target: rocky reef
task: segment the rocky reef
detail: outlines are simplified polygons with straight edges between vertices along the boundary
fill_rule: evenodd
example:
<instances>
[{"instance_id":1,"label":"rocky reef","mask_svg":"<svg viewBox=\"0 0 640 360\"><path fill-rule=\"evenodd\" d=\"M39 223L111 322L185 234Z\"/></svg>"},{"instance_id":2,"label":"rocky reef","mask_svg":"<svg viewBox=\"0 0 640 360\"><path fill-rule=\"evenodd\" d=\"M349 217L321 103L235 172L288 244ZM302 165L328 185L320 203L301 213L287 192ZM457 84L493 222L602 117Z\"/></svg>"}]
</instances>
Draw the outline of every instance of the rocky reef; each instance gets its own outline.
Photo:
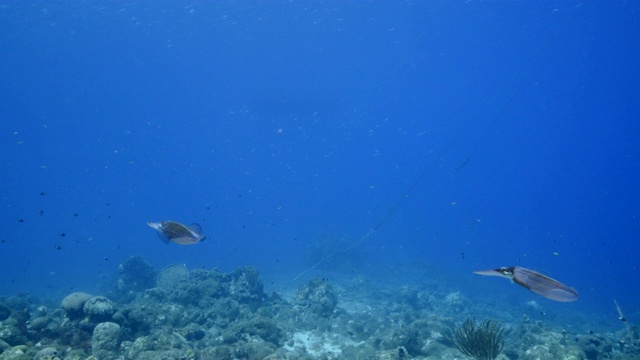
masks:
<instances>
[{"instance_id":1,"label":"rocky reef","mask_svg":"<svg viewBox=\"0 0 640 360\"><path fill-rule=\"evenodd\" d=\"M70 293L56 306L37 304L28 296L0 297L0 360L35 360L226 359L454 359L464 357L445 335L469 316L478 316L473 304L460 293L447 291L433 285L415 287L384 288L357 278L336 284L323 279L314 279L299 287L287 297L265 291L257 269L248 266L229 272L199 269L190 271L180 264L156 273L142 258L132 258L119 267L120 275L113 291L104 294ZM497 359L539 360L552 359L640 359L640 333L635 326L610 334L576 333L525 317L500 320L505 324L504 347ZM149 280L150 274L154 274L153 284Z\"/></svg>"}]
</instances>

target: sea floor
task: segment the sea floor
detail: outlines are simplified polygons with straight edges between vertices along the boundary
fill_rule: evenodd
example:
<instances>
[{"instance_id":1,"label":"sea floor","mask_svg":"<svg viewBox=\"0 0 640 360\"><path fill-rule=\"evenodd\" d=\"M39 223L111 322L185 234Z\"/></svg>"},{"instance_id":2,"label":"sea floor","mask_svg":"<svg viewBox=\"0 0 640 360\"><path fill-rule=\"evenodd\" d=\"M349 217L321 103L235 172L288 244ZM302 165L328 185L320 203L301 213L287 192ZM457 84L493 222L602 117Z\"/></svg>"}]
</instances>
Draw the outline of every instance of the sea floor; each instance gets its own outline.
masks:
<instances>
[{"instance_id":1,"label":"sea floor","mask_svg":"<svg viewBox=\"0 0 640 360\"><path fill-rule=\"evenodd\" d=\"M596 332L579 325L579 318L570 322L547 321L537 316L539 304L533 301L508 312L478 303L433 281L410 284L395 282L375 283L359 276L333 276L329 279L318 277L298 283L269 279L267 288L257 269L248 266L229 272L202 269L188 270L184 265L172 265L158 272L139 257L132 257L120 265L117 285L99 294L77 292L68 294L60 301L37 301L25 294L0 298L0 360L15 359L79 359L115 360L120 359L409 359L469 359L456 346L454 332L466 319L475 318L477 323L487 319L497 321L503 330L498 353L475 358L490 359L552 360L565 359L640 359L640 332L637 327L622 327L618 330Z\"/></svg>"}]
</instances>

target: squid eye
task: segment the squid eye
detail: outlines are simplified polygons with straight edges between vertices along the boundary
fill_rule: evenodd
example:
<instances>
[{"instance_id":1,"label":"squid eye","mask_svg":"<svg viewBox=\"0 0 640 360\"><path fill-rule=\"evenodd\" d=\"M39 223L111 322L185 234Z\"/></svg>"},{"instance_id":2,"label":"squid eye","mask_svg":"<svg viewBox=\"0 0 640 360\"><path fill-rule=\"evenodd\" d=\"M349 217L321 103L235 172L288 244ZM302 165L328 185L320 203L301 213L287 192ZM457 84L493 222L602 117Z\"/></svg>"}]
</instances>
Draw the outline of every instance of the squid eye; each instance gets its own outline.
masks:
<instances>
[{"instance_id":1,"label":"squid eye","mask_svg":"<svg viewBox=\"0 0 640 360\"><path fill-rule=\"evenodd\" d=\"M509 270L504 270L501 272L504 276L511 277L513 276L513 272Z\"/></svg>"}]
</instances>

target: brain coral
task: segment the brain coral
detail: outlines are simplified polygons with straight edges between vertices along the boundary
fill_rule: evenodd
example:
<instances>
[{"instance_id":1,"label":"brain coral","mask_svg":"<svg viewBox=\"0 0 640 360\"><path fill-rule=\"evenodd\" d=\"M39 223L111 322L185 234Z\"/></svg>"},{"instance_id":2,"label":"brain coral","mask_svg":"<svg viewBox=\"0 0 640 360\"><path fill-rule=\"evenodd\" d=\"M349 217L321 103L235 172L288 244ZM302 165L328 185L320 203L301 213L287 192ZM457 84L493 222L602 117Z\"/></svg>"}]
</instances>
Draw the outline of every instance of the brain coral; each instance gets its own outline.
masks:
<instances>
[{"instance_id":1,"label":"brain coral","mask_svg":"<svg viewBox=\"0 0 640 360\"><path fill-rule=\"evenodd\" d=\"M94 296L86 301L83 308L84 314L88 316L93 320L102 320L110 318L116 311L116 308L112 301L102 296Z\"/></svg>"},{"instance_id":2,"label":"brain coral","mask_svg":"<svg viewBox=\"0 0 640 360\"><path fill-rule=\"evenodd\" d=\"M61 307L67 314L71 318L82 316L83 312L83 308L87 300L89 300L93 296L86 293L80 292L75 292L62 299Z\"/></svg>"}]
</instances>

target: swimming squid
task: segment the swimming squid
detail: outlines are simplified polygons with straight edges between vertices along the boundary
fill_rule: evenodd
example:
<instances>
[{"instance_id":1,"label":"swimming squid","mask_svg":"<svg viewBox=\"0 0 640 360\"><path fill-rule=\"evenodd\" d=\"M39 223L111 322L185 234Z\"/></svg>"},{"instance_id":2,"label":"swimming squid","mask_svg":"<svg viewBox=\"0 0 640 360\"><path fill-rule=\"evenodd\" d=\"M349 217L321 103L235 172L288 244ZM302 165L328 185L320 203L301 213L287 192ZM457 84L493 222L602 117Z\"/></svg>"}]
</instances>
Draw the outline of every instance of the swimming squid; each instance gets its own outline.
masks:
<instances>
[{"instance_id":1,"label":"swimming squid","mask_svg":"<svg viewBox=\"0 0 640 360\"><path fill-rule=\"evenodd\" d=\"M174 221L164 221L162 222L147 222L147 225L157 230L158 236L162 241L168 244L172 242L181 245L189 245L196 244L206 239L202 232L200 225L194 223L188 226L182 224Z\"/></svg>"},{"instance_id":2,"label":"swimming squid","mask_svg":"<svg viewBox=\"0 0 640 360\"><path fill-rule=\"evenodd\" d=\"M477 271L474 271L475 274L490 276L498 276L510 279L517 284L524 287L532 292L551 300L562 302L572 302L578 299L578 292L574 289L556 280L534 271L520 267L502 267L497 269Z\"/></svg>"}]
</instances>

